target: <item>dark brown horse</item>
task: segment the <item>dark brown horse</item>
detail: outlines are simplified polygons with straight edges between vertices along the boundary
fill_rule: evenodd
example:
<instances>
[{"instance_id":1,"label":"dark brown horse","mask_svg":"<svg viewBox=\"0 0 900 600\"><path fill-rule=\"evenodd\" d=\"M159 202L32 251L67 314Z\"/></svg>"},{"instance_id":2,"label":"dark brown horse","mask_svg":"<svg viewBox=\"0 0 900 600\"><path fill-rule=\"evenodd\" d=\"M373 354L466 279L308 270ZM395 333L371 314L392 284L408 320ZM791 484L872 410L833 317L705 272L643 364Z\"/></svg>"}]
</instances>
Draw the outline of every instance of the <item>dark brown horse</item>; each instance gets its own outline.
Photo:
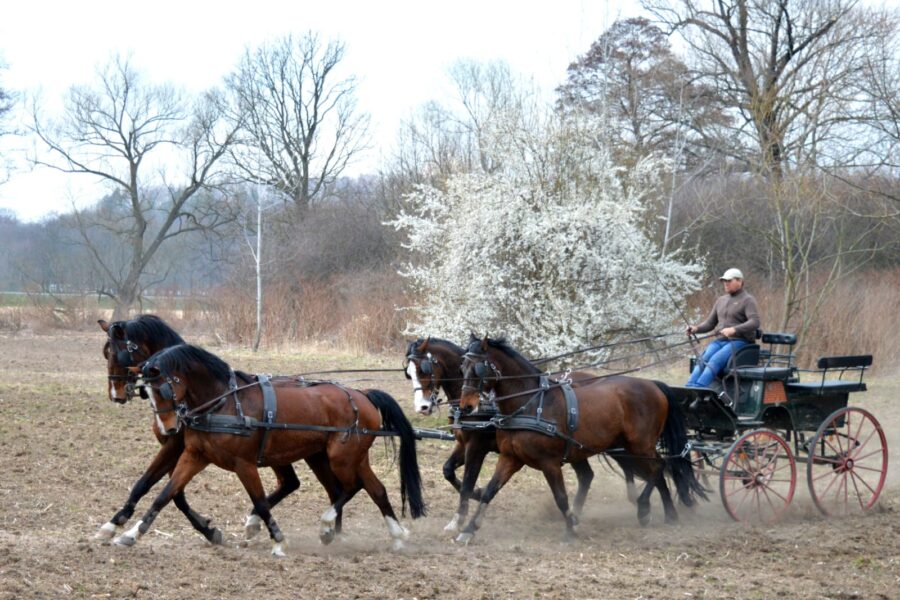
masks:
<instances>
[{"instance_id":1,"label":"dark brown horse","mask_svg":"<svg viewBox=\"0 0 900 600\"><path fill-rule=\"evenodd\" d=\"M443 475L459 493L458 511L443 530L456 533L467 517L469 500L481 501L482 492L476 483L487 454L499 451L496 440L496 429L489 421L496 413L495 407L481 403L477 410L462 417L459 412L459 400L462 390L462 364L466 350L450 341L432 337L413 340L407 346L405 371L413 386L415 412L429 416L439 404L439 391L443 391L450 407L449 422L454 428L456 443L443 468ZM581 510L595 474L586 459L571 462L578 482L574 508L577 515ZM634 481L627 459L619 459L625 474L629 500L636 501ZM573 387L578 387L582 382L596 379L589 373L575 372L570 374ZM457 478L456 471L461 466L465 466L462 481Z\"/></svg>"},{"instance_id":2,"label":"dark brown horse","mask_svg":"<svg viewBox=\"0 0 900 600\"><path fill-rule=\"evenodd\" d=\"M110 400L123 404L135 396L139 388L136 374L128 369L142 363L157 351L184 343L180 335L160 317L147 314L132 319L109 323L104 320L97 321L101 328L108 336L102 350L108 366L108 393ZM109 540L133 515L136 505L163 476L172 472L184 449L184 434L164 435L158 418L153 418L151 429L161 447L145 472L134 485L124 506L100 528L95 537ZM189 505L182 491L174 496L174 503L194 527L212 543L222 543L224 537L219 529L210 526L210 520L198 514ZM340 496L341 488L329 467L325 454L309 457L306 462L327 491L332 502ZM300 483L292 465L273 467L278 483L277 490L267 498L271 507L300 487ZM259 531L261 522L255 513L251 512L245 525L246 537L250 538ZM340 534L342 517L338 514L335 529Z\"/></svg>"},{"instance_id":3,"label":"dark brown horse","mask_svg":"<svg viewBox=\"0 0 900 600\"><path fill-rule=\"evenodd\" d=\"M706 499L705 491L696 480L690 460L682 456L687 443L683 417L676 401L665 383L622 376L582 382L580 387L572 389L570 402L560 385L542 379L541 372L503 340L479 339L472 336L462 367L464 379L460 406L463 411L472 410L478 405L480 395L493 390L502 418L498 425L497 438L500 454L493 477L485 488L476 513L457 538L458 542L469 543L483 519L488 504L508 480L525 465L543 472L559 509L566 519L566 539L573 537L577 523L576 512L570 509L561 469L563 461L578 462L598 453L616 449L631 459L632 469L648 483L637 499L639 522L648 523L650 510L649 496L655 487L662 497L667 522L677 521L677 515L664 474L666 467L673 477L680 500L687 506L693 506L696 494ZM657 451L657 443L661 438L668 456L661 458Z\"/></svg>"},{"instance_id":4,"label":"dark brown horse","mask_svg":"<svg viewBox=\"0 0 900 600\"><path fill-rule=\"evenodd\" d=\"M327 382L313 383L290 377L267 378L235 372L223 360L196 346L179 345L154 354L140 369L152 403L165 435L176 435L184 428L184 450L167 484L140 521L124 535L133 543L150 527L157 514L198 473L211 463L237 474L274 541L273 554L282 555L283 535L271 514L256 465L282 466L323 453L341 486L341 494L321 517L320 538L333 536L337 512L361 489L365 489L381 511L396 549L409 533L397 520L384 487L370 467L368 452L377 435L386 431L400 437L401 491L414 519L425 514L415 448L415 433L396 401L387 394L377 390L363 392Z\"/></svg>"}]
</instances>

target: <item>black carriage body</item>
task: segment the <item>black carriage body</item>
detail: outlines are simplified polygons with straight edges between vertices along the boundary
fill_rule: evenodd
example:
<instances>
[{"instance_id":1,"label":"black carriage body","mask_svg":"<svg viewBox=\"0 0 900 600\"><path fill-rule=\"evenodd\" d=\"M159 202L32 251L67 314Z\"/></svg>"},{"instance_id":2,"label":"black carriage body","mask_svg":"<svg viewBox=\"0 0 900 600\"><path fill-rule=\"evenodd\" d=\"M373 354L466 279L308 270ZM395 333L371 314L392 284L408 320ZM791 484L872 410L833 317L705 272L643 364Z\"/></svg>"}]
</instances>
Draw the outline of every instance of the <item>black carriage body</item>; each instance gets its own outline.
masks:
<instances>
[{"instance_id":1,"label":"black carriage body","mask_svg":"<svg viewBox=\"0 0 900 600\"><path fill-rule=\"evenodd\" d=\"M829 415L848 404L850 393L866 391L866 385L862 380L864 370L872 364L872 355L828 357L820 358L817 364L818 370L810 373L801 382L800 371L793 363L792 347L796 342L795 334L779 333L764 333L761 340L769 348L752 348L744 355L759 359L757 364L743 364L727 367L724 375L709 388L673 387L685 413L688 426L699 434L727 438L743 430L758 427L794 432L815 431Z\"/></svg>"},{"instance_id":2,"label":"black carriage body","mask_svg":"<svg viewBox=\"0 0 900 600\"><path fill-rule=\"evenodd\" d=\"M722 377L708 388L673 387L690 432L690 453L695 467L708 482L709 468L719 470L720 498L733 519L769 521L779 519L790 504L795 488L798 463L805 463L810 494L817 507L826 515L850 514L854 509L868 510L875 504L884 485L888 459L886 436L876 418L863 408L847 406L850 394L867 390L862 375L872 363L871 355L820 357L815 371L802 371L794 366L792 348L796 341L794 334L771 333L762 335L762 342L770 344L768 349L750 348L742 361L731 361Z\"/></svg>"}]
</instances>

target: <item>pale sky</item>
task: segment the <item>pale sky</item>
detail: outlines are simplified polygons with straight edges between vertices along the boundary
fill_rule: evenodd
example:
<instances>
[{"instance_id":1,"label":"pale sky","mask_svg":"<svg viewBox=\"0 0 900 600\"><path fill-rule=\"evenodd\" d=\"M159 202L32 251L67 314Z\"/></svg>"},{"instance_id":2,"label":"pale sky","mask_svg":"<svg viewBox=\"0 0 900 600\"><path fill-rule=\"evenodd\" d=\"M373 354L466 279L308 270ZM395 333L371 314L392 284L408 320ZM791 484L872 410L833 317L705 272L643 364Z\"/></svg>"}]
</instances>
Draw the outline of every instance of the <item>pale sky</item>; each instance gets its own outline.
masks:
<instances>
[{"instance_id":1,"label":"pale sky","mask_svg":"<svg viewBox=\"0 0 900 600\"><path fill-rule=\"evenodd\" d=\"M637 0L456 0L448 3L425 0L255 0L250 2L181 0L159 0L149 3L97 0L63 1L31 0L6 3L0 23L0 58L9 68L0 71L0 82L7 89L31 94L40 90L44 107L57 111L69 86L94 82L96 66L106 62L113 53L131 54L133 63L157 83L169 82L195 92L218 84L235 65L244 49L287 33L319 32L323 39L338 38L346 44L344 71L358 77L358 108L371 114L374 149L356 165L356 171L373 171L393 143L400 121L428 100L440 99L447 88L445 70L459 59L505 60L516 73L532 78L549 91L564 79L567 65L586 50L614 20L638 15ZM52 212L68 212L73 200L80 206L96 201L103 192L89 175L64 175L44 168L29 172L23 163L18 173L0 188L0 208L12 208L21 220L34 221ZM30 139L4 140L0 152L8 156L34 145Z\"/></svg>"}]
</instances>

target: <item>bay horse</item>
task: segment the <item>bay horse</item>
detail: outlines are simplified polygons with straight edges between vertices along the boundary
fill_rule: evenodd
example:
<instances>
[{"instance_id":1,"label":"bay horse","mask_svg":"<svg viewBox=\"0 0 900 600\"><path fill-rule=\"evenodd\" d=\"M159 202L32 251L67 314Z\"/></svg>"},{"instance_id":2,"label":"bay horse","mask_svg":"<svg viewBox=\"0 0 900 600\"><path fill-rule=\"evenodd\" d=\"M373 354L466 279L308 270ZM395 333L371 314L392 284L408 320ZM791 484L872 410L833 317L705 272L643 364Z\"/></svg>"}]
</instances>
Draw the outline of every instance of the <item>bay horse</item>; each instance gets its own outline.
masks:
<instances>
[{"instance_id":1,"label":"bay horse","mask_svg":"<svg viewBox=\"0 0 900 600\"><path fill-rule=\"evenodd\" d=\"M414 396L413 400L415 412L422 415L430 415L438 405L438 391L443 391L451 408L448 423L460 425L453 430L456 441L449 457L443 466L443 476L459 492L459 506L451 521L444 527L445 531L457 533L467 514L469 499L480 500L482 491L475 486L485 458L489 452L498 452L494 428L486 424L493 412L475 411L467 415L466 423L457 424L457 413L462 384L460 368L465 350L452 342L430 336L409 342L405 359L405 376L412 381ZM462 481L455 474L460 466L465 466Z\"/></svg>"},{"instance_id":2,"label":"bay horse","mask_svg":"<svg viewBox=\"0 0 900 600\"><path fill-rule=\"evenodd\" d=\"M258 472L258 465L283 466L323 452L343 491L321 517L320 538L333 537L337 513L359 490L364 488L381 511L395 548L400 548L409 532L397 519L384 488L369 464L369 449L378 435L388 431L400 437L400 457L401 495L414 519L426 514L415 447L415 432L394 398L379 390L360 391L329 382L309 382L300 378L254 376L232 370L225 361L199 347L185 344L159 351L146 361L140 371L155 413L166 435L176 435L183 431L185 447L168 482L139 522L125 534L134 543L149 528L161 509L210 463L237 474L273 541L272 553L282 557L284 537L272 516Z\"/></svg>"},{"instance_id":3,"label":"bay horse","mask_svg":"<svg viewBox=\"0 0 900 600\"><path fill-rule=\"evenodd\" d=\"M474 410L482 393L494 392L501 415L496 435L500 454L493 476L485 488L475 514L456 539L460 543L469 544L482 521L489 503L510 478L525 465L541 471L549 484L558 508L565 518L567 540L574 538L578 518L570 508L561 469L563 461L577 462L604 451L621 448L638 476L648 482L637 499L639 521L643 526L649 522L650 508L649 496L654 488L660 491L667 523L676 522L678 517L665 478L665 469L671 472L680 501L687 506L695 505L695 495L707 500L706 491L695 478L692 463L683 455L687 442L684 420L677 401L665 383L632 377L620 376L586 381L566 392L561 385L549 384L538 369L502 339L478 338L472 335L462 365L463 382L460 408L464 411ZM657 451L657 442L662 439L667 456L662 459Z\"/></svg>"},{"instance_id":4,"label":"bay horse","mask_svg":"<svg viewBox=\"0 0 900 600\"><path fill-rule=\"evenodd\" d=\"M185 343L181 336L159 316L145 313L133 319L110 322L100 319L98 323L107 336L103 348L108 370L108 394L111 401L124 404L136 396L140 388L137 375L128 369L139 365L159 350ZM152 432L160 444L160 449L144 473L133 486L125 503L98 531L95 537L99 539L110 539L133 515L137 504L162 477L173 470L184 449L183 434L165 435L158 419L154 418L151 425ZM196 513L189 505L182 491L173 497L176 506L186 517L193 527L211 543L220 544L225 541L221 530L210 526L211 520ZM279 485L268 499L271 507L300 487L300 483L292 465L272 467ZM306 461L333 501L341 494L340 486L330 469L326 455L311 456ZM259 531L261 520L252 511L245 522L245 536L248 540ZM342 517L339 513L336 524L336 533L340 533ZM127 539L117 539L117 543L128 543Z\"/></svg>"},{"instance_id":5,"label":"bay horse","mask_svg":"<svg viewBox=\"0 0 900 600\"><path fill-rule=\"evenodd\" d=\"M439 404L438 390L443 391L451 410L448 416L449 424L454 425L455 445L443 468L443 476L459 493L459 508L449 523L444 527L445 531L457 533L467 517L469 500L481 501L482 490L475 486L487 454L499 452L496 439L496 429L488 422L497 410L486 410L483 404L460 420L459 401L462 390L462 364L466 350L450 341L429 336L408 342L404 369L407 379L411 380L414 393L413 401L415 413L429 416ZM578 481L575 503L576 514L580 513L594 475L588 459L571 462ZM632 472L626 460L618 459L625 475L628 499L633 502L637 499ZM581 381L592 381L595 376L585 372L569 373L573 387L581 386ZM456 470L464 465L463 480L457 479Z\"/></svg>"}]
</instances>

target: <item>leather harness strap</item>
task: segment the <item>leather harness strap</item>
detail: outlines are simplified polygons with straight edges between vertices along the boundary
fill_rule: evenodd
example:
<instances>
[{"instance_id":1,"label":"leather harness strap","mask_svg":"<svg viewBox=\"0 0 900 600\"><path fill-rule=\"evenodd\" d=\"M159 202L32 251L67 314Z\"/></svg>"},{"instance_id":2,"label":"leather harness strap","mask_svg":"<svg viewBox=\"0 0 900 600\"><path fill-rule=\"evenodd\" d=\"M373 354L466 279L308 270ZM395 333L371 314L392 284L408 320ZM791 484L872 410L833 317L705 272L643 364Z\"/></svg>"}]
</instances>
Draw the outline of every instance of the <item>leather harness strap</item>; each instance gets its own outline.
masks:
<instances>
[{"instance_id":1,"label":"leather harness strap","mask_svg":"<svg viewBox=\"0 0 900 600\"><path fill-rule=\"evenodd\" d=\"M260 373L257 377L263 396L263 410L261 422L264 426L274 424L277 410L277 401L274 389L268 376ZM265 446L271 430L269 427L265 427L262 434L258 451L257 460L257 466L263 466L263 459Z\"/></svg>"}]
</instances>

